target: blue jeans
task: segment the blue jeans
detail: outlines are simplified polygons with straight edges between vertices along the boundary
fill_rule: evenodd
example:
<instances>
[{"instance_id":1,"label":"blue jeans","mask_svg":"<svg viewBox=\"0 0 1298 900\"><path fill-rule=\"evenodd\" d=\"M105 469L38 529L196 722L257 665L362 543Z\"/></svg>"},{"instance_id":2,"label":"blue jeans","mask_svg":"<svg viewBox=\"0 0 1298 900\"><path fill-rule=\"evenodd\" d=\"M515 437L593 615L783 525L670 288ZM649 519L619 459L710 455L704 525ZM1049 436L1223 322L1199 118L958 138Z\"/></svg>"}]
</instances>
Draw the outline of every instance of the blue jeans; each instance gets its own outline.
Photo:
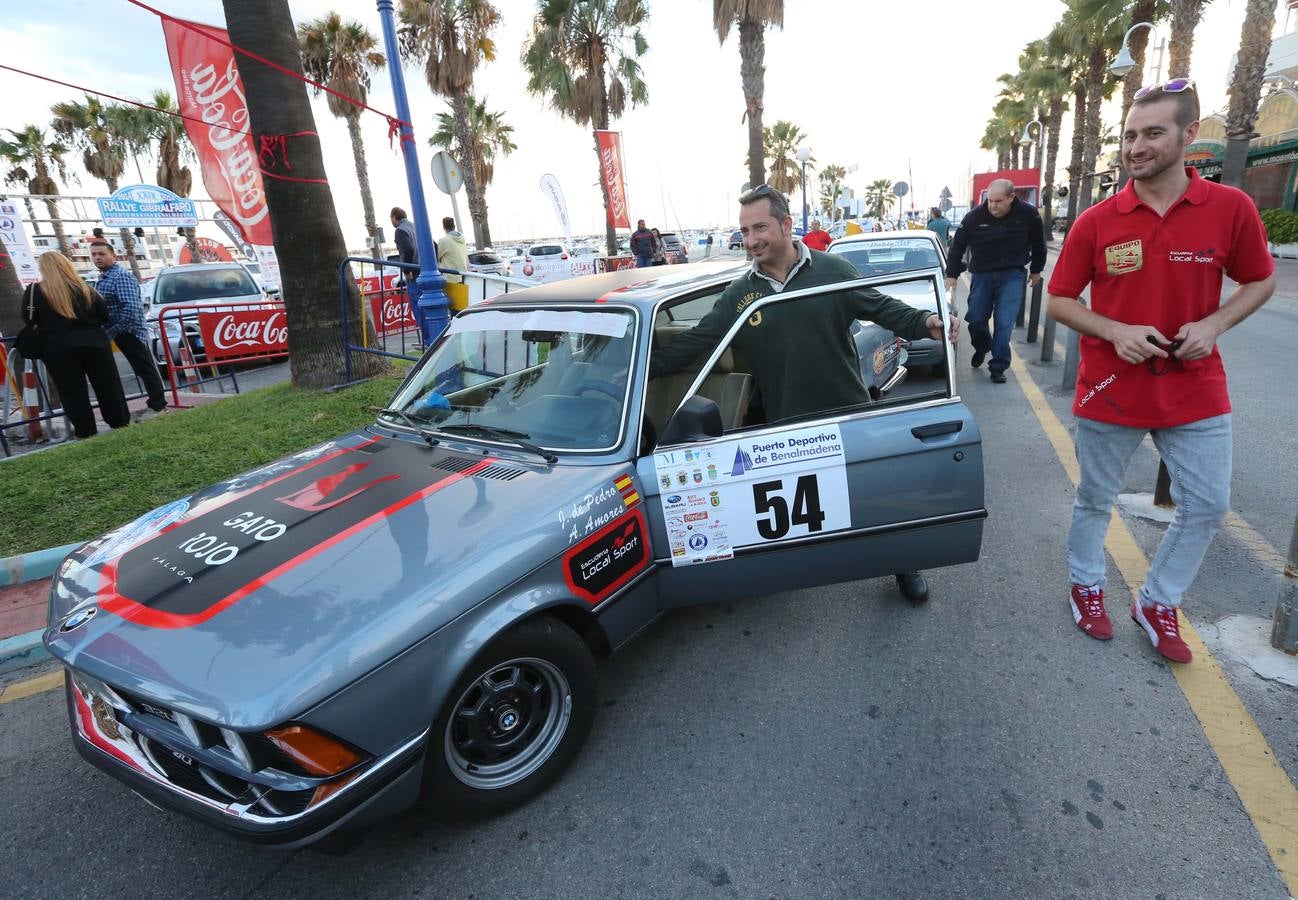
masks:
<instances>
[{"instance_id":1,"label":"blue jeans","mask_svg":"<svg viewBox=\"0 0 1298 900\"><path fill-rule=\"evenodd\" d=\"M1174 427L1149 431L1171 475L1175 515L1159 546L1140 593L1144 604L1160 603L1176 608L1195 578L1208 547L1229 508L1232 461L1231 415L1226 414ZM1105 581L1104 543L1112 508L1121 487L1128 463L1147 430L1078 418L1075 448L1081 472L1067 545L1071 583L1104 588Z\"/></svg>"},{"instance_id":2,"label":"blue jeans","mask_svg":"<svg viewBox=\"0 0 1298 900\"><path fill-rule=\"evenodd\" d=\"M1021 269L1009 269L972 274L965 318L973 349L980 353L991 352L990 371L1003 371L1009 367L1012 334L1025 291L1026 273ZM988 319L993 320L994 331L988 329Z\"/></svg>"},{"instance_id":3,"label":"blue jeans","mask_svg":"<svg viewBox=\"0 0 1298 900\"><path fill-rule=\"evenodd\" d=\"M642 256L636 255L636 268L647 267L652 267L653 263L653 256Z\"/></svg>"}]
</instances>

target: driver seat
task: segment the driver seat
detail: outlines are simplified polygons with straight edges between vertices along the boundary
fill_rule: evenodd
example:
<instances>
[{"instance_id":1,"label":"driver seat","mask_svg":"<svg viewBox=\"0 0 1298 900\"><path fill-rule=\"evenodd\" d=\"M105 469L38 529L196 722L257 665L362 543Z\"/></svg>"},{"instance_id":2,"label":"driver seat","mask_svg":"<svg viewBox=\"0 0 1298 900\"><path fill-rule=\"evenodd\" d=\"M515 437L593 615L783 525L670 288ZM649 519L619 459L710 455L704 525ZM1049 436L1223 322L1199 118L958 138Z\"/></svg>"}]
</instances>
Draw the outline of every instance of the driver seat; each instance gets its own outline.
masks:
<instances>
[{"instance_id":1,"label":"driver seat","mask_svg":"<svg viewBox=\"0 0 1298 900\"><path fill-rule=\"evenodd\" d=\"M714 401L719 407L724 431L730 431L741 427L754 391L754 383L751 374L735 372L733 351L727 349L719 358L715 367L700 386L699 395ZM698 370L695 368L649 382L645 404L645 413L660 431L664 425L683 399Z\"/></svg>"}]
</instances>

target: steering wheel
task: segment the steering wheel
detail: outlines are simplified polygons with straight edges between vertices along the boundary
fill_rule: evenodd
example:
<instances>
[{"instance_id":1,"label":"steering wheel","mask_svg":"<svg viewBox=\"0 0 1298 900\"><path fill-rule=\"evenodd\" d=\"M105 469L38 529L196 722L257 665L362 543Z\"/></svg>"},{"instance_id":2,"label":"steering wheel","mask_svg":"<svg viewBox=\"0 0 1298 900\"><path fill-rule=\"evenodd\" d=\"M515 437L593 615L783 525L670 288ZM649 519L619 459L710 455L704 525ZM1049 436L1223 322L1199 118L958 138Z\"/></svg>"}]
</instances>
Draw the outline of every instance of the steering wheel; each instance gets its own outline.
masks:
<instances>
[{"instance_id":1,"label":"steering wheel","mask_svg":"<svg viewBox=\"0 0 1298 900\"><path fill-rule=\"evenodd\" d=\"M616 402L621 403L624 393L623 389L619 388L610 382L597 380L590 380L582 383L577 392L579 396L589 392L599 393L608 397Z\"/></svg>"}]
</instances>

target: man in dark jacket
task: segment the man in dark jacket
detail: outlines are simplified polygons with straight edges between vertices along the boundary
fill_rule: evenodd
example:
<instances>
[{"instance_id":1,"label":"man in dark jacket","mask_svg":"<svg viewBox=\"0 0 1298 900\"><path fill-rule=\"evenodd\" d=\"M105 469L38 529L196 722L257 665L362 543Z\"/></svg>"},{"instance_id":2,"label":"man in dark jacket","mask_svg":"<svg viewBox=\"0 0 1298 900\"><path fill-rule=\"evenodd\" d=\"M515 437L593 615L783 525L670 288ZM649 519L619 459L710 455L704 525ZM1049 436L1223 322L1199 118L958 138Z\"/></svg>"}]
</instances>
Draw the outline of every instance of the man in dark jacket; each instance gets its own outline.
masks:
<instances>
[{"instance_id":1,"label":"man in dark jacket","mask_svg":"<svg viewBox=\"0 0 1298 900\"><path fill-rule=\"evenodd\" d=\"M654 237L652 231L646 228L644 219L638 219L637 228L630 238L630 249L636 260L636 268L653 266L654 246Z\"/></svg>"},{"instance_id":2,"label":"man in dark jacket","mask_svg":"<svg viewBox=\"0 0 1298 900\"><path fill-rule=\"evenodd\" d=\"M989 185L986 200L965 216L950 245L945 282L949 292L964 268L963 255L969 249L971 281L966 314L973 349L972 366L978 369L990 351L989 371L992 383L1006 383L1005 371L1010 365L1011 336L1025 292L1025 265L1032 285L1039 284L1047 257L1041 220L1035 208L1015 197L1013 182L998 178ZM994 321L994 330L988 329L989 318Z\"/></svg>"},{"instance_id":3,"label":"man in dark jacket","mask_svg":"<svg viewBox=\"0 0 1298 900\"><path fill-rule=\"evenodd\" d=\"M731 344L750 365L769 422L825 413L829 410L864 406L870 401L848 329L853 319L869 319L907 339L944 339L941 317L867 287L827 294L816 302L782 304L751 315L746 310L755 301L772 294L855 280L861 277L852 264L842 256L811 250L793 238L793 224L785 196L764 185L741 196L740 227L753 265L723 291L713 307L694 328L680 334L650 357L650 378L674 374L714 348L738 317L748 317L748 322ZM928 586L920 572L897 573L899 591L914 604L928 599ZM958 320L952 320L950 340L958 340Z\"/></svg>"},{"instance_id":4,"label":"man in dark jacket","mask_svg":"<svg viewBox=\"0 0 1298 900\"><path fill-rule=\"evenodd\" d=\"M414 226L403 209L399 207L393 207L390 214L390 220L394 228L394 238L401 262L413 264L419 264L419 257ZM404 281L413 282L417 277L417 273L410 271L403 271Z\"/></svg>"}]
</instances>

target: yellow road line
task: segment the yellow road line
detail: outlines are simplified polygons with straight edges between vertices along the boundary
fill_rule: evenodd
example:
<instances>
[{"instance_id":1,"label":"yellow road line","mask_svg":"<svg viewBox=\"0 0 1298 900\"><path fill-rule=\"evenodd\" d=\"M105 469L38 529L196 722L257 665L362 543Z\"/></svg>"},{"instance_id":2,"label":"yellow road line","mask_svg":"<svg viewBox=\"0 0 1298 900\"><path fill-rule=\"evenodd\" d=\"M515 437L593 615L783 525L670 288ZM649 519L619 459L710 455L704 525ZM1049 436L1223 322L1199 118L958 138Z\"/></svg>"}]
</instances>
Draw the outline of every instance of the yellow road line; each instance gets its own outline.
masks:
<instances>
[{"instance_id":1,"label":"yellow road line","mask_svg":"<svg viewBox=\"0 0 1298 900\"><path fill-rule=\"evenodd\" d=\"M40 676L8 685L0 688L0 704L8 703L61 687L63 683L64 673L60 670Z\"/></svg>"},{"instance_id":2,"label":"yellow road line","mask_svg":"<svg viewBox=\"0 0 1298 900\"><path fill-rule=\"evenodd\" d=\"M1224 527L1238 543L1266 567L1282 573L1287 559L1244 519L1232 510L1227 513Z\"/></svg>"},{"instance_id":3,"label":"yellow road line","mask_svg":"<svg viewBox=\"0 0 1298 900\"><path fill-rule=\"evenodd\" d=\"M1195 658L1191 665L1168 665L1199 723L1291 894L1298 895L1298 790L1279 763L1261 731L1185 613L1181 611L1182 633ZM1066 426L1057 418L1017 354L1011 362L1017 381L1075 489L1080 477L1073 444ZM1105 545L1134 599L1148 571L1148 561L1117 509L1112 512ZM1253 530L1235 516L1245 529Z\"/></svg>"}]
</instances>

